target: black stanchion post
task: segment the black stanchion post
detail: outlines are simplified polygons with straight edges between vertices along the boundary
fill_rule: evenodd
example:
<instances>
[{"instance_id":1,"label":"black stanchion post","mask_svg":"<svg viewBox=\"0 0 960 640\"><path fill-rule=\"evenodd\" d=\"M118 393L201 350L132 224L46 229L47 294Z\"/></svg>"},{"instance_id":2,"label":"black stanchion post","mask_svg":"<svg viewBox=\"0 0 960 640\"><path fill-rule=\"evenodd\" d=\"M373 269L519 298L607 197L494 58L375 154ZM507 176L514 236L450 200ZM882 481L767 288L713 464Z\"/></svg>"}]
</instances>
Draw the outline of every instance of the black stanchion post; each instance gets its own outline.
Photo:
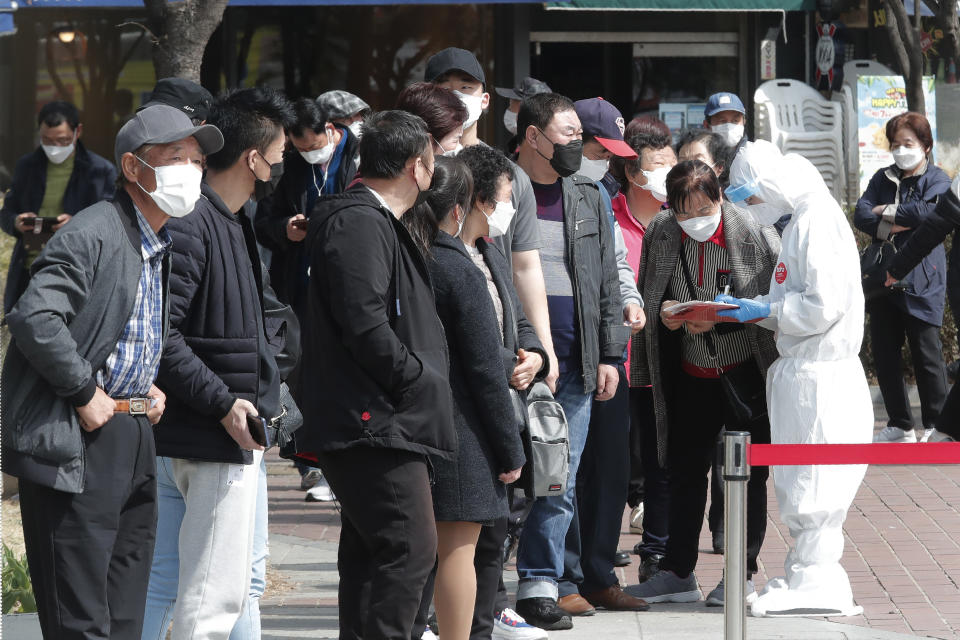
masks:
<instances>
[{"instance_id":1,"label":"black stanchion post","mask_svg":"<svg viewBox=\"0 0 960 640\"><path fill-rule=\"evenodd\" d=\"M725 574L724 631L724 640L746 640L745 584L746 580L746 499L750 468L748 458L750 436L749 432L729 431L724 433L723 478L725 484L724 501Z\"/></svg>"}]
</instances>

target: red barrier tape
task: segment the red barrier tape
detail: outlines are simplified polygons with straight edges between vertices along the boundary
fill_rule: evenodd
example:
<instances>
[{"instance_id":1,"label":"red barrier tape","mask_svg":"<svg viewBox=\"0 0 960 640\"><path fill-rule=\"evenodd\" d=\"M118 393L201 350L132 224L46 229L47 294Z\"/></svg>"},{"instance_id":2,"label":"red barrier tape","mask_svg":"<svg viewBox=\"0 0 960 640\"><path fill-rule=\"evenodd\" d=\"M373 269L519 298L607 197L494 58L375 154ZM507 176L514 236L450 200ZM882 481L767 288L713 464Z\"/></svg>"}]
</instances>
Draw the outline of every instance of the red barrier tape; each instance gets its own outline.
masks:
<instances>
[{"instance_id":1,"label":"red barrier tape","mask_svg":"<svg viewBox=\"0 0 960 640\"><path fill-rule=\"evenodd\" d=\"M753 466L786 465L817 465L862 464L897 465L920 464L960 464L960 442L949 442L945 443L888 443L854 444L804 444L792 445L752 444L749 448L749 464Z\"/></svg>"}]
</instances>

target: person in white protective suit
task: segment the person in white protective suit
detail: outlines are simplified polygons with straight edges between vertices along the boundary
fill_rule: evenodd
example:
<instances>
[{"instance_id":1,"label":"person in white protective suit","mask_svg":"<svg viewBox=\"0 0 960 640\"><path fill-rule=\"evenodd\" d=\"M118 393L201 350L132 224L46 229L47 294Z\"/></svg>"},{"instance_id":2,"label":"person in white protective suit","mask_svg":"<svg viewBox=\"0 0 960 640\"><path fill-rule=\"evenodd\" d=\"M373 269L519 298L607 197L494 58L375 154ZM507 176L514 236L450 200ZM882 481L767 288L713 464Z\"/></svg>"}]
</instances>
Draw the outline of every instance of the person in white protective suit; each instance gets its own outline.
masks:
<instances>
[{"instance_id":1,"label":"person in white protective suit","mask_svg":"<svg viewBox=\"0 0 960 640\"><path fill-rule=\"evenodd\" d=\"M782 234L782 245L768 295L748 300L719 295L717 301L736 303L740 308L720 313L742 322L756 321L776 331L776 342L780 357L771 367L766 381L772 444L871 443L874 411L859 356L864 328L864 303L858 254L850 225L813 165L798 154L783 155L772 143L761 141L746 144L732 164L727 195L733 203L746 203L746 210L762 224L773 225L785 212L793 215ZM795 542L785 561L786 577L772 580L750 609L753 616L856 615L863 610L854 603L848 576L840 564L844 544L842 525L866 471L866 465L774 466L773 477L780 513Z\"/></svg>"}]
</instances>

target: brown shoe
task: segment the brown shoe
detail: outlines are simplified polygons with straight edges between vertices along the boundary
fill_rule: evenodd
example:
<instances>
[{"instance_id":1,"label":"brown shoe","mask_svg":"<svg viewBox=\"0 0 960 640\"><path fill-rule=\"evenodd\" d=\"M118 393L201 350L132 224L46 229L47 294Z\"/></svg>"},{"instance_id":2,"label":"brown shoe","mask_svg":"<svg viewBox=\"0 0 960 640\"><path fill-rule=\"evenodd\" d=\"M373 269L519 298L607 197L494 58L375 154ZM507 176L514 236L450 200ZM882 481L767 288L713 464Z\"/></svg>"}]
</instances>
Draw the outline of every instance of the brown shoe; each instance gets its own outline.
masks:
<instances>
[{"instance_id":1,"label":"brown shoe","mask_svg":"<svg viewBox=\"0 0 960 640\"><path fill-rule=\"evenodd\" d=\"M591 616L596 613L596 609L585 599L580 595L575 593L566 596L560 597L557 603L560 608L568 613L572 616Z\"/></svg>"},{"instance_id":2,"label":"brown shoe","mask_svg":"<svg viewBox=\"0 0 960 640\"><path fill-rule=\"evenodd\" d=\"M648 603L644 600L630 595L623 591L619 584L613 584L605 589L586 595L584 599L596 607L601 607L607 610L630 611L647 611L650 607Z\"/></svg>"}]
</instances>

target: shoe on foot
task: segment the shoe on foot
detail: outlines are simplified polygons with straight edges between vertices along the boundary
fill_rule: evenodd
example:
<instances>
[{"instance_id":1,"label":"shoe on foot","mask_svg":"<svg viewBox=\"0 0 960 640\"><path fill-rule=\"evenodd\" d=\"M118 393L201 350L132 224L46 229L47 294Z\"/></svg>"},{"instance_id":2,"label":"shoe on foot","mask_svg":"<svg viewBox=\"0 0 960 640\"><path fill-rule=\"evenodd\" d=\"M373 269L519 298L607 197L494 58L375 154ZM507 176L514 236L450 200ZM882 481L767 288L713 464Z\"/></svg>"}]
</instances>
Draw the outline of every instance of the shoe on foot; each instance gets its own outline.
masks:
<instances>
[{"instance_id":1,"label":"shoe on foot","mask_svg":"<svg viewBox=\"0 0 960 640\"><path fill-rule=\"evenodd\" d=\"M724 606L725 600L725 593L724 580L722 577L720 581L717 585L709 594L706 599L706 606ZM750 604L758 598L752 579L747 579L745 587L745 603Z\"/></svg>"},{"instance_id":2,"label":"shoe on foot","mask_svg":"<svg viewBox=\"0 0 960 640\"><path fill-rule=\"evenodd\" d=\"M573 593L559 598L557 602L558 607L572 616L591 616L596 613L596 609L578 593Z\"/></svg>"},{"instance_id":3,"label":"shoe on foot","mask_svg":"<svg viewBox=\"0 0 960 640\"><path fill-rule=\"evenodd\" d=\"M724 551L724 545L725 544L723 527L716 531L712 533L712 543L713 553L718 555L722 555Z\"/></svg>"},{"instance_id":4,"label":"shoe on foot","mask_svg":"<svg viewBox=\"0 0 960 640\"><path fill-rule=\"evenodd\" d=\"M629 586L625 590L628 594L642 599L650 603L666 602L681 603L689 603L701 600L703 595L698 586L695 573L691 572L687 577L683 578L668 570L662 569L641 584Z\"/></svg>"},{"instance_id":5,"label":"shoe on foot","mask_svg":"<svg viewBox=\"0 0 960 640\"><path fill-rule=\"evenodd\" d=\"M428 625L421 636L421 640L439 640L439 637L433 632Z\"/></svg>"},{"instance_id":6,"label":"shoe on foot","mask_svg":"<svg viewBox=\"0 0 960 640\"><path fill-rule=\"evenodd\" d=\"M534 597L517 600L516 605L516 612L522 616L528 624L548 631L557 630L567 630L573 628L571 616L557 605L557 601L547 597Z\"/></svg>"},{"instance_id":7,"label":"shoe on foot","mask_svg":"<svg viewBox=\"0 0 960 640\"><path fill-rule=\"evenodd\" d=\"M929 434L925 436L925 442L933 443L942 442L955 442L954 438L934 428L927 430Z\"/></svg>"},{"instance_id":8,"label":"shoe on foot","mask_svg":"<svg viewBox=\"0 0 960 640\"><path fill-rule=\"evenodd\" d=\"M617 551L615 554L613 564L616 567L620 567L629 566L631 562L630 555L628 552L622 551Z\"/></svg>"},{"instance_id":9,"label":"shoe on foot","mask_svg":"<svg viewBox=\"0 0 960 640\"><path fill-rule=\"evenodd\" d=\"M643 559L638 574L638 582L643 583L660 571L660 562L664 556L656 553Z\"/></svg>"},{"instance_id":10,"label":"shoe on foot","mask_svg":"<svg viewBox=\"0 0 960 640\"><path fill-rule=\"evenodd\" d=\"M630 517L629 532L632 534L643 534L643 528L642 524L644 512L644 506L642 502L631 510Z\"/></svg>"},{"instance_id":11,"label":"shoe on foot","mask_svg":"<svg viewBox=\"0 0 960 640\"><path fill-rule=\"evenodd\" d=\"M335 500L335 496L326 479L322 477L307 492L305 499L306 502L329 502Z\"/></svg>"},{"instance_id":12,"label":"shoe on foot","mask_svg":"<svg viewBox=\"0 0 960 640\"><path fill-rule=\"evenodd\" d=\"M510 608L505 608L495 617L492 638L496 640L544 640L548 639L548 633L544 630L527 623L525 619Z\"/></svg>"},{"instance_id":13,"label":"shoe on foot","mask_svg":"<svg viewBox=\"0 0 960 640\"><path fill-rule=\"evenodd\" d=\"M917 442L916 435L912 429L906 430L893 426L887 426L874 436L874 443L913 443Z\"/></svg>"},{"instance_id":14,"label":"shoe on foot","mask_svg":"<svg viewBox=\"0 0 960 640\"><path fill-rule=\"evenodd\" d=\"M960 360L958 360L946 365L946 372L948 377L952 382L956 382L958 378L958 372L960 372Z\"/></svg>"},{"instance_id":15,"label":"shoe on foot","mask_svg":"<svg viewBox=\"0 0 960 640\"><path fill-rule=\"evenodd\" d=\"M310 468L307 472L302 475L300 485L301 490L306 491L312 488L319 481L322 476L320 469L314 468Z\"/></svg>"},{"instance_id":16,"label":"shoe on foot","mask_svg":"<svg viewBox=\"0 0 960 640\"><path fill-rule=\"evenodd\" d=\"M600 607L609 611L647 611L650 607L648 603L642 599L630 595L624 592L622 588L619 584L613 584L605 589L588 594L584 598L595 607Z\"/></svg>"}]
</instances>

